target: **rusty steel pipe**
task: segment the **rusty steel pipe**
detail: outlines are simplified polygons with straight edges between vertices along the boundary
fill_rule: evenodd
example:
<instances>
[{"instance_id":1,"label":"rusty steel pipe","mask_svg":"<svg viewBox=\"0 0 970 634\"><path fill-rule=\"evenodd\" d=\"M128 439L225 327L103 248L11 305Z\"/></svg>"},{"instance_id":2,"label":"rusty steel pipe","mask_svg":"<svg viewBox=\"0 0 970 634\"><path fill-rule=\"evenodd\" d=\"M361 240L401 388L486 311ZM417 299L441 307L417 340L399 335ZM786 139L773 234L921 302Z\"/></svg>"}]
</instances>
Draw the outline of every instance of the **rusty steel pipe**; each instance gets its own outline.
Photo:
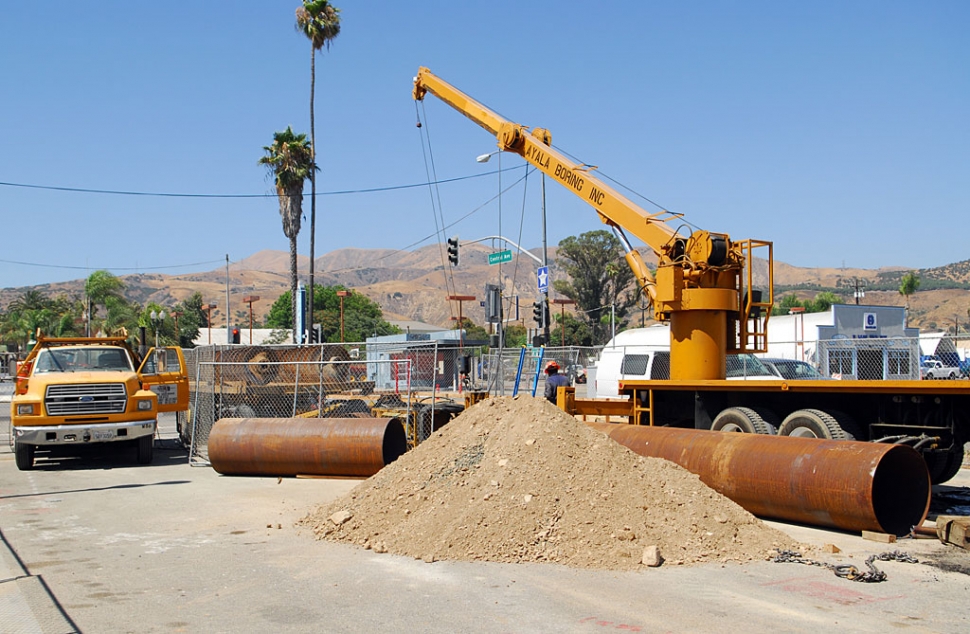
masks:
<instances>
[{"instance_id":1,"label":"rusty steel pipe","mask_svg":"<svg viewBox=\"0 0 970 634\"><path fill-rule=\"evenodd\" d=\"M398 418L224 418L217 421L210 432L208 443L209 461L214 470L225 475L293 476L298 475L371 476L406 452L406 439L403 426Z\"/></svg>"},{"instance_id":2,"label":"rusty steel pipe","mask_svg":"<svg viewBox=\"0 0 970 634\"><path fill-rule=\"evenodd\" d=\"M616 424L586 423L640 455L667 459L698 475L703 482L756 516L853 531L867 530L902 535L908 534L913 526L921 525L929 508L931 486L927 467L920 454L908 446L841 441Z\"/></svg>"}]
</instances>

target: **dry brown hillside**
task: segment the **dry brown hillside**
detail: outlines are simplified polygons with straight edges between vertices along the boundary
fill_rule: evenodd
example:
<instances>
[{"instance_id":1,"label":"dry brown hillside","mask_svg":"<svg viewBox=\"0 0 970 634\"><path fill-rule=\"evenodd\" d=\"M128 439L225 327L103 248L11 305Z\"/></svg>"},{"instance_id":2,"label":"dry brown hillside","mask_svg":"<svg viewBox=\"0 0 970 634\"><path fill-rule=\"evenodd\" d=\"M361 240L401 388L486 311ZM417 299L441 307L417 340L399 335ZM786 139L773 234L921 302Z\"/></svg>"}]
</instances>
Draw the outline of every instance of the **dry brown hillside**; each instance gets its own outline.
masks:
<instances>
[{"instance_id":1,"label":"dry brown hillside","mask_svg":"<svg viewBox=\"0 0 970 634\"><path fill-rule=\"evenodd\" d=\"M535 261L522 255L501 267L488 265L487 258L492 249L482 244L462 245L460 267L450 267L443 244L427 246L413 251L349 248L329 252L316 260L315 279L321 285L343 285L365 295L381 306L387 319L420 321L444 327L452 326L452 318L457 316L457 303L446 300L449 295L474 295L478 300L463 303L463 314L481 324L485 313L477 302L483 298L485 283L498 283L500 271L506 293L518 296L521 317L531 326L531 306L536 296ZM899 277L907 271L899 266L878 269L802 268L776 261L774 270L777 298L790 291L804 299L811 299L818 289L837 288L840 279L865 279L869 285L864 302L875 305L905 305L905 300L896 290ZM919 272L924 288L910 298L910 324L924 328L952 328L957 319L965 331L970 320L970 291L962 288L931 289L935 282L970 283L970 260ZM256 320L262 320L274 301L289 287L289 255L284 251L261 251L229 266L229 290L234 322L248 320L248 307L242 303L243 296L258 295L261 300L253 305ZM152 301L169 306L200 291L205 301L218 305L212 317L216 326L225 320L226 268L218 268L211 271L171 276L160 274L135 274L123 276L129 298L142 303ZM60 294L80 297L83 292L83 278L75 281L35 286L0 289L0 308L32 288L52 296ZM768 274L763 262L757 262L754 273L757 283L764 283ZM307 276L308 258L298 259L303 280ZM648 264L656 263L651 254L644 254ZM551 248L549 261L554 261L555 249ZM541 258L540 249L531 251ZM558 273L553 263L553 278ZM873 290L880 285L888 290ZM845 301L853 301L849 292Z\"/></svg>"}]
</instances>

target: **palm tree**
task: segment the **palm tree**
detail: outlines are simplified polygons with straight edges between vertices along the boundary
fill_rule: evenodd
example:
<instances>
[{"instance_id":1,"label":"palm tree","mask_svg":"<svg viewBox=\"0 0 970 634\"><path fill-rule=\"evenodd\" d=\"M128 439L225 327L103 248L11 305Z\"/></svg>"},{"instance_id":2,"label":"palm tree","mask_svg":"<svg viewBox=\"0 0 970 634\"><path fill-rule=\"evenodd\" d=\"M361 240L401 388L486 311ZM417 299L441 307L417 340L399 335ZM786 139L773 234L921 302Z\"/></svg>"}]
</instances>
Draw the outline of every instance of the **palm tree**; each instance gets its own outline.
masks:
<instances>
[{"instance_id":1,"label":"palm tree","mask_svg":"<svg viewBox=\"0 0 970 634\"><path fill-rule=\"evenodd\" d=\"M915 272L911 271L902 277L899 292L905 297L907 311L909 307L909 297L918 290L920 283L920 278Z\"/></svg>"},{"instance_id":2,"label":"palm tree","mask_svg":"<svg viewBox=\"0 0 970 634\"><path fill-rule=\"evenodd\" d=\"M291 301L293 321L293 342L297 341L296 317L297 318L296 304L298 277L297 260L297 237L301 227L303 192L304 183L312 174L316 167L312 157L312 150L304 134L295 134L288 125L286 131L274 133L273 145L263 147L266 154L257 162L266 166L275 183L284 233L290 241Z\"/></svg>"},{"instance_id":3,"label":"palm tree","mask_svg":"<svg viewBox=\"0 0 970 634\"><path fill-rule=\"evenodd\" d=\"M297 28L311 41L310 128L311 155L314 161L316 156L315 145L315 119L314 115L315 81L315 53L325 47L329 50L330 45L340 32L340 10L330 4L329 0L303 0L303 4L296 9ZM310 321L312 325L313 319L312 314L314 287L316 188L315 171L311 171L310 257L309 270L308 304L311 308Z\"/></svg>"}]
</instances>

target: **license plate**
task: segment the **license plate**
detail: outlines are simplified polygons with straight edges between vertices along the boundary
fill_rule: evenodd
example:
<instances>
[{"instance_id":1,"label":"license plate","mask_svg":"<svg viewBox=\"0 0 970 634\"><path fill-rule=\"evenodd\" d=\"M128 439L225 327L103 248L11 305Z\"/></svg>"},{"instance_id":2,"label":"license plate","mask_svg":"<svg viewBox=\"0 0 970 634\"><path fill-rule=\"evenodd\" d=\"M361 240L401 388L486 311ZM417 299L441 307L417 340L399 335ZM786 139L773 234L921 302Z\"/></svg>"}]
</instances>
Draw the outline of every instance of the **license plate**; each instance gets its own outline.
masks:
<instances>
[{"instance_id":1,"label":"license plate","mask_svg":"<svg viewBox=\"0 0 970 634\"><path fill-rule=\"evenodd\" d=\"M94 431L92 435L93 439L98 440L106 440L114 438L114 431Z\"/></svg>"}]
</instances>

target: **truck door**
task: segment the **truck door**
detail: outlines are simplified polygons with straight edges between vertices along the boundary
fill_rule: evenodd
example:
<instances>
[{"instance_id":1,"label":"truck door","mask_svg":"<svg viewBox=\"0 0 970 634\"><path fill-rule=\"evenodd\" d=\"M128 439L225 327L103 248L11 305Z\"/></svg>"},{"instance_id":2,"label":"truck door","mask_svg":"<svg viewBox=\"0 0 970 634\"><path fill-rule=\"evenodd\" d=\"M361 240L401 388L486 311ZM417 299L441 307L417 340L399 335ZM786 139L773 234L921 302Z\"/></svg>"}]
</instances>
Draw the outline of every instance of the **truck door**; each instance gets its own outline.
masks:
<instances>
[{"instance_id":1,"label":"truck door","mask_svg":"<svg viewBox=\"0 0 970 634\"><path fill-rule=\"evenodd\" d=\"M189 402L189 385L186 367L181 348L177 347L151 348L138 371L143 384L157 395L159 412L175 412L188 410Z\"/></svg>"}]
</instances>

